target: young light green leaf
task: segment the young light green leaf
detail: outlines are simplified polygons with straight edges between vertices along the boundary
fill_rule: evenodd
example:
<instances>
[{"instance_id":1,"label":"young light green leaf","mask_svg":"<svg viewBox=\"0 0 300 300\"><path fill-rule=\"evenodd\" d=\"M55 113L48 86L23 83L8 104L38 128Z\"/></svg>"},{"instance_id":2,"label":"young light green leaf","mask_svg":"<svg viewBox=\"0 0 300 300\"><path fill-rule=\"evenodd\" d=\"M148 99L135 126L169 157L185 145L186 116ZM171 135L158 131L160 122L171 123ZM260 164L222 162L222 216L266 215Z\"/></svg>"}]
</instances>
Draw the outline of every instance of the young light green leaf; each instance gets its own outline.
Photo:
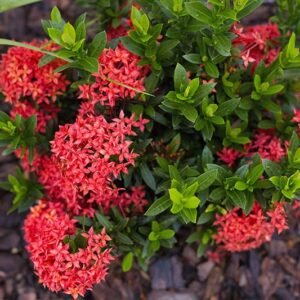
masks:
<instances>
[{"instance_id":1,"label":"young light green leaf","mask_svg":"<svg viewBox=\"0 0 300 300\"><path fill-rule=\"evenodd\" d=\"M128 253L123 257L122 264L122 270L123 272L127 272L132 268L133 262L133 254L134 253L130 252Z\"/></svg>"},{"instance_id":2,"label":"young light green leaf","mask_svg":"<svg viewBox=\"0 0 300 300\"><path fill-rule=\"evenodd\" d=\"M40 0L1 0L0 3L0 13L19 7L30 4L36 3L42 1Z\"/></svg>"}]
</instances>

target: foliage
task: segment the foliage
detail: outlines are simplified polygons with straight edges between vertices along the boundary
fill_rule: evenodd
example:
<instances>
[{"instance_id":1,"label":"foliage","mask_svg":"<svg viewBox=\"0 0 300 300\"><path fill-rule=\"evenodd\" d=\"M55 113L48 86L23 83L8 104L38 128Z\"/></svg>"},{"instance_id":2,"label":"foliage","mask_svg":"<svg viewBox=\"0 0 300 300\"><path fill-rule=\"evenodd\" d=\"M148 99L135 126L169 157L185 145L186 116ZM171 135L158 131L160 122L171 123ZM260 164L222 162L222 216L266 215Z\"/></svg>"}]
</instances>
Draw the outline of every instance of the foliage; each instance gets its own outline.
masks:
<instances>
[{"instance_id":1,"label":"foliage","mask_svg":"<svg viewBox=\"0 0 300 300\"><path fill-rule=\"evenodd\" d=\"M122 256L122 268L125 273L138 263L145 271L153 255L159 255L160 250L174 247L184 231L187 243L197 244L199 257L208 249L218 249L220 241L216 237L218 220L223 220L227 228L245 219L246 228L252 224L247 218L257 218L256 225L263 224L266 230L261 232L260 241L269 240L267 234L274 232L274 223L280 215L280 222L285 222L283 204L290 204L300 196L299 83L300 52L297 44L298 20L291 9L291 1L279 1L278 14L271 19L279 24L244 28L237 23L258 8L264 2L260 0L209 1L163 0L116 1L112 0L77 1L85 7L96 11L94 22L107 31L100 31L90 40L88 33L89 15L83 14L72 24L63 19L58 8L53 8L50 21L43 21L44 30L56 48L50 51L22 43L0 40L2 44L27 48L45 54L39 62L41 68L57 59L66 62L54 72L64 72L72 83L65 94L57 95L56 105L61 109L54 122L49 122L45 134L36 133L36 117L10 116L0 113L0 144L8 147L6 152L20 151L26 154L28 149L30 165L26 164L21 154L24 172L20 172L1 185L16 194L14 208L22 208L41 198L40 187L36 182L43 182L44 200L62 205L69 216L75 219L79 235L93 230L98 233L105 229L109 237L114 256ZM63 240L73 254L86 247L76 234ZM143 81L135 88L137 82L129 82L132 74ZM105 179L99 172L104 165L109 170ZM243 44L243 40L250 41L250 49ZM276 225L281 231L286 228L285 224ZM252 233L247 234L247 241L253 239ZM243 249L252 248L247 242ZM240 231L237 238L244 235ZM123 75L129 80L124 82Z\"/></svg>"}]
</instances>

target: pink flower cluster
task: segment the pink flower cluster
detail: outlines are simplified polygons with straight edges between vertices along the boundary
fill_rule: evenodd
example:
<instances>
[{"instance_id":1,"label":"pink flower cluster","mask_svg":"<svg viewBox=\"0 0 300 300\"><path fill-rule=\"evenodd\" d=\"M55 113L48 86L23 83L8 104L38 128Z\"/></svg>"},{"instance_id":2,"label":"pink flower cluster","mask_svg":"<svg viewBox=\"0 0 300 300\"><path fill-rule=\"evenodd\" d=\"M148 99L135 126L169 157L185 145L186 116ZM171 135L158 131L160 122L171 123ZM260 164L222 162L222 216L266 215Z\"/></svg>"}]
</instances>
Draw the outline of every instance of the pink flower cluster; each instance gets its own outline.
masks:
<instances>
[{"instance_id":1,"label":"pink flower cluster","mask_svg":"<svg viewBox=\"0 0 300 300\"><path fill-rule=\"evenodd\" d=\"M277 40L280 36L279 28L277 24L265 24L263 25L258 25L241 28L234 27L234 32L238 37L233 41L234 45L238 46L242 46L240 57L243 59L246 69L250 63L253 63L252 72L260 62L264 61L267 66L274 61L277 57L279 53L280 49Z\"/></svg>"},{"instance_id":2,"label":"pink flower cluster","mask_svg":"<svg viewBox=\"0 0 300 300\"><path fill-rule=\"evenodd\" d=\"M89 100L94 105L98 103L104 106L114 107L118 100L132 99L141 92L145 91L144 84L145 77L148 72L148 67L139 66L139 57L131 53L119 44L115 49L105 49L102 53L99 59L99 72L94 74L95 83L89 84L80 85L80 98L84 100Z\"/></svg>"},{"instance_id":3,"label":"pink flower cluster","mask_svg":"<svg viewBox=\"0 0 300 300\"><path fill-rule=\"evenodd\" d=\"M139 128L143 132L145 124L149 121L144 119L134 120L134 115L127 117L121 112L119 118L115 118L109 123L102 115L98 116L90 114L87 116L79 116L74 124L67 124L63 126L56 132L54 141L51 142L52 146L52 153L51 157L45 156L37 158L34 163L33 168L37 175L39 182L43 185L49 199L65 204L65 207L75 215L83 214L93 216L94 214L94 209L100 205L106 212L112 206L118 206L125 211L131 203L134 205L139 212L146 205L145 194L142 188L132 188L132 194L129 194L122 189L115 186L113 182L122 173L127 173L128 167L134 165L135 159L139 156L131 148L132 142L127 138L136 135L135 128Z\"/></svg>"},{"instance_id":4,"label":"pink flower cluster","mask_svg":"<svg viewBox=\"0 0 300 300\"><path fill-rule=\"evenodd\" d=\"M0 65L0 91L4 94L6 102L13 104L13 109L10 116L15 117L16 113L25 118L37 113L37 130L41 132L45 132L46 123L55 117L58 110L54 103L57 97L65 92L69 83L65 76L59 73L53 71L64 63L62 61L56 60L40 68L38 64L44 54L40 52L29 49L18 47L11 47L6 54L2 54L2 59ZM47 41L37 41L29 43L30 45L48 50L55 50L57 47Z\"/></svg>"},{"instance_id":5,"label":"pink flower cluster","mask_svg":"<svg viewBox=\"0 0 300 300\"><path fill-rule=\"evenodd\" d=\"M255 203L253 208L249 215L245 215L239 208L235 208L223 216L217 215L214 224L217 230L217 233L214 238L217 244L224 249L231 252L245 251L251 249L257 248L267 241L270 241L272 236L276 231L279 233L288 228L286 221L286 216L283 203L278 203L274 204L274 209L266 213L264 212L259 204Z\"/></svg>"},{"instance_id":6,"label":"pink flower cluster","mask_svg":"<svg viewBox=\"0 0 300 300\"><path fill-rule=\"evenodd\" d=\"M113 258L107 243L111 238L106 234L104 228L101 233L96 233L91 229L86 233L81 233L82 237L86 242L86 248L79 248L77 252L72 253L69 244L65 241L72 236L76 235L76 220L70 218L70 216L64 212L63 207L59 204L42 200L38 205L32 208L24 223L24 231L27 248L34 266L35 271L38 276L41 283L52 291L57 292L62 291L73 296L74 300L80 296L84 296L85 292L92 289L93 284L98 283L104 279L108 271L108 267Z\"/></svg>"}]
</instances>

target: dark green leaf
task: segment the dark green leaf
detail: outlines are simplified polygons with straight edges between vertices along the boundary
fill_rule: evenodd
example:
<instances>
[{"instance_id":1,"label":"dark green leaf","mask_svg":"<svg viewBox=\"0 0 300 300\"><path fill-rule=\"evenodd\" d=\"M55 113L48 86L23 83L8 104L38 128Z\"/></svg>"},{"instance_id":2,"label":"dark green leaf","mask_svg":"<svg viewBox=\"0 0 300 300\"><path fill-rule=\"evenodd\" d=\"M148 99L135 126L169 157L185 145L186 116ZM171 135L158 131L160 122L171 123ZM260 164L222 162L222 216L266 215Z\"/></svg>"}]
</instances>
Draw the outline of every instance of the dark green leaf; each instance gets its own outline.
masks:
<instances>
[{"instance_id":1,"label":"dark green leaf","mask_svg":"<svg viewBox=\"0 0 300 300\"><path fill-rule=\"evenodd\" d=\"M230 99L232 100L228 100L220 104L217 111L216 112L217 115L222 116L226 116L233 112L236 109L240 102L240 99Z\"/></svg>"},{"instance_id":2,"label":"dark green leaf","mask_svg":"<svg viewBox=\"0 0 300 300\"><path fill-rule=\"evenodd\" d=\"M121 37L120 39L122 43L125 47L126 48L131 52L142 57L145 55L145 50L142 45L139 44L131 39L132 38L126 37Z\"/></svg>"},{"instance_id":3,"label":"dark green leaf","mask_svg":"<svg viewBox=\"0 0 300 300\"><path fill-rule=\"evenodd\" d=\"M100 224L101 225L107 229L107 231L111 231L112 230L114 226L113 225L108 219L108 218L104 216L99 213L97 213L95 214L97 219Z\"/></svg>"},{"instance_id":4,"label":"dark green leaf","mask_svg":"<svg viewBox=\"0 0 300 300\"><path fill-rule=\"evenodd\" d=\"M141 174L144 181L153 191L156 191L156 184L155 179L147 164L143 163L141 163L140 168Z\"/></svg>"},{"instance_id":5,"label":"dark green leaf","mask_svg":"<svg viewBox=\"0 0 300 300\"><path fill-rule=\"evenodd\" d=\"M154 202L145 213L146 216L155 216L163 212L169 208L171 207L172 203L168 195L165 195L155 201Z\"/></svg>"},{"instance_id":6,"label":"dark green leaf","mask_svg":"<svg viewBox=\"0 0 300 300\"><path fill-rule=\"evenodd\" d=\"M217 177L218 173L218 172L215 168L214 170L210 170L204 173L197 178L197 183L198 181L199 185L198 191L203 191L205 190L212 185L215 181Z\"/></svg>"},{"instance_id":7,"label":"dark green leaf","mask_svg":"<svg viewBox=\"0 0 300 300\"><path fill-rule=\"evenodd\" d=\"M209 61L206 61L204 67L205 65L205 70L209 76L213 77L214 78L218 78L219 76L219 71L217 66L213 63Z\"/></svg>"},{"instance_id":8,"label":"dark green leaf","mask_svg":"<svg viewBox=\"0 0 300 300\"><path fill-rule=\"evenodd\" d=\"M85 58L81 58L71 65L73 65L73 66L91 73L95 73L98 72L99 65L98 63L98 59L97 59L94 57L83 57Z\"/></svg>"},{"instance_id":9,"label":"dark green leaf","mask_svg":"<svg viewBox=\"0 0 300 300\"><path fill-rule=\"evenodd\" d=\"M263 167L265 171L269 178L270 177L277 176L281 176L281 169L280 165L272 161L267 159L263 159L262 162Z\"/></svg>"},{"instance_id":10,"label":"dark green leaf","mask_svg":"<svg viewBox=\"0 0 300 300\"><path fill-rule=\"evenodd\" d=\"M186 9L188 14L194 18L202 23L209 25L211 25L213 22L213 17L211 11L202 3L198 1L195 1L191 2L186 2L185 5Z\"/></svg>"},{"instance_id":11,"label":"dark green leaf","mask_svg":"<svg viewBox=\"0 0 300 300\"><path fill-rule=\"evenodd\" d=\"M104 30L96 35L90 44L88 48L88 55L97 59L99 59L98 58L106 46L107 42L107 38L106 33Z\"/></svg>"},{"instance_id":12,"label":"dark green leaf","mask_svg":"<svg viewBox=\"0 0 300 300\"><path fill-rule=\"evenodd\" d=\"M254 11L260 6L263 4L264 0L251 0L253 1L248 1L247 5L239 12L238 11L237 17L239 20L245 17L250 14Z\"/></svg>"},{"instance_id":13,"label":"dark green leaf","mask_svg":"<svg viewBox=\"0 0 300 300\"><path fill-rule=\"evenodd\" d=\"M188 80L187 73L185 69L181 64L177 63L175 70L174 77L174 84L175 90L179 92L183 89L180 88L182 87L185 89L188 84Z\"/></svg>"}]
</instances>

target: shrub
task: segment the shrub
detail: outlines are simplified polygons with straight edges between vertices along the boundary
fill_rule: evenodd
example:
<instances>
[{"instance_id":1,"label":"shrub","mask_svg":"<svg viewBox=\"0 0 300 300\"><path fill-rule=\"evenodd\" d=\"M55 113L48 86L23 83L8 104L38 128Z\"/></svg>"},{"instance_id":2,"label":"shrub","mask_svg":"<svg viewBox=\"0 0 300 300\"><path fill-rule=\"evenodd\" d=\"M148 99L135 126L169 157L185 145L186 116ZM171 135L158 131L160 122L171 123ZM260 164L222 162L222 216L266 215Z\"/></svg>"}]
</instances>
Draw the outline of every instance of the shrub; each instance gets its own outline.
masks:
<instances>
[{"instance_id":1,"label":"shrub","mask_svg":"<svg viewBox=\"0 0 300 300\"><path fill-rule=\"evenodd\" d=\"M12 210L30 210L24 225L27 248L40 282L53 291L62 291L76 298L105 278L111 260L121 257L123 271L129 271L135 262L146 270L150 259L159 254L161 249L175 246L181 230L187 242L197 245L199 256L206 255L208 249L215 259L225 251L242 251L258 247L271 239L273 233L287 229L285 205L295 205L300 192L299 103L299 79L300 55L297 46L299 1L279 0L277 14L266 24L245 27L240 21L259 7L263 0L233 0L187 1L183 0L91 1L77 2L97 12L96 22L104 31L87 34L87 14L81 15L73 25L63 19L58 8L53 8L50 21L42 21L48 40L23 43L1 39L0 43L12 46L2 57L0 65L0 87L4 101L12 105L10 115L0 112L0 139L6 154L13 152L20 158L22 169L0 185L15 194Z\"/></svg>"}]
</instances>

